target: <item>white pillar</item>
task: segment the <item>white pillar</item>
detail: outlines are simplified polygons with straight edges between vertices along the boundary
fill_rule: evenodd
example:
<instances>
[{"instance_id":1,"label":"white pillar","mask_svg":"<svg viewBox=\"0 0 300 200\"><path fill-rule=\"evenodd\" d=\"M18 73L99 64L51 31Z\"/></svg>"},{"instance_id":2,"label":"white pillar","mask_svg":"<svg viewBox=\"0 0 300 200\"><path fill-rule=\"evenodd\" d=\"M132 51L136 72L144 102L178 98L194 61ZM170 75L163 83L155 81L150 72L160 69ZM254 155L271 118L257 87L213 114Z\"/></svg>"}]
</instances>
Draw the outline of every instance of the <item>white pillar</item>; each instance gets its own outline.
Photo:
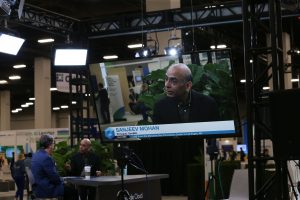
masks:
<instances>
[{"instance_id":1,"label":"white pillar","mask_svg":"<svg viewBox=\"0 0 300 200\"><path fill-rule=\"evenodd\" d=\"M50 60L46 58L38 57L39 58L35 58L34 65L34 70L35 98L35 128L51 128L51 94L50 90L51 84L51 64Z\"/></svg>"},{"instance_id":2,"label":"white pillar","mask_svg":"<svg viewBox=\"0 0 300 200\"><path fill-rule=\"evenodd\" d=\"M10 130L11 128L11 120L10 103L10 91L1 91L0 94L0 113L1 111L0 118L0 130Z\"/></svg>"}]
</instances>

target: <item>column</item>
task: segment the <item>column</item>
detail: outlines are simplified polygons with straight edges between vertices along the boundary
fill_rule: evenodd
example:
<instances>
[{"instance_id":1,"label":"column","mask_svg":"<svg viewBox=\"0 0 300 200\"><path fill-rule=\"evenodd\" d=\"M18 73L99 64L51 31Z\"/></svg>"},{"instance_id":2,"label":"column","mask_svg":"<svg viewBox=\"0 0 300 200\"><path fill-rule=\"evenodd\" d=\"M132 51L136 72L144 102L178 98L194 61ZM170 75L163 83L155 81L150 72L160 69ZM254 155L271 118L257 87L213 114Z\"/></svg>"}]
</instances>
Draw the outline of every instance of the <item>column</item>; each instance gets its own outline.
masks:
<instances>
[{"instance_id":1,"label":"column","mask_svg":"<svg viewBox=\"0 0 300 200\"><path fill-rule=\"evenodd\" d=\"M147 0L146 3L146 10L147 12L172 9L180 8L180 0L163 0L159 1L155 0ZM168 47L168 41L171 35L171 31L173 35L174 34L175 34L173 30L171 29L170 31L158 32L157 35L158 40L159 44L159 50L158 54L160 55L164 55L164 48L167 47ZM157 38L156 37L155 33L151 33L146 36L150 37L155 40ZM176 36L180 38L181 38L181 30L176 30ZM178 40L174 41L171 41L176 43L180 42L180 45L182 40ZM149 42L147 45L152 45L154 44Z\"/></svg>"},{"instance_id":2,"label":"column","mask_svg":"<svg viewBox=\"0 0 300 200\"><path fill-rule=\"evenodd\" d=\"M10 130L11 128L11 120L10 103L10 91L1 91L0 94L0 113L1 111L0 118L0 130Z\"/></svg>"},{"instance_id":3,"label":"column","mask_svg":"<svg viewBox=\"0 0 300 200\"><path fill-rule=\"evenodd\" d=\"M46 128L51 128L51 94L50 90L51 84L51 63L49 59L47 58L37 57L39 58L35 58L34 65L34 73L35 95L35 127L36 129L41 128L39 129Z\"/></svg>"}]
</instances>

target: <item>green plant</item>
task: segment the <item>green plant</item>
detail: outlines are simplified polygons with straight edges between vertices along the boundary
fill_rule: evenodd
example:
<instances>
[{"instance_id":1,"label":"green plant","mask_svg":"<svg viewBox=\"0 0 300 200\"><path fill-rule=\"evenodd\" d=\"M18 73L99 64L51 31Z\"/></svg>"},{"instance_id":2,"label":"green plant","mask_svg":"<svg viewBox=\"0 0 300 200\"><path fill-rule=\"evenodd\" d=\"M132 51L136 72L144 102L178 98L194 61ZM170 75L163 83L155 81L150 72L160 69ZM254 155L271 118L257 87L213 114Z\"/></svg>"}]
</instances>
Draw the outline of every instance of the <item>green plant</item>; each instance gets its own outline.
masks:
<instances>
[{"instance_id":1,"label":"green plant","mask_svg":"<svg viewBox=\"0 0 300 200\"><path fill-rule=\"evenodd\" d=\"M67 174L66 170L65 169L65 163L69 161L72 156L77 152L79 151L79 146L77 145L72 148L70 147L72 146L68 145L66 141L61 141L63 142L60 142L55 145L55 149L53 153L53 159L55 160L58 171L61 176L66 176ZM98 141L92 141L92 148L95 153L100 157L101 161L101 165L102 171L103 173L112 175L115 174L113 158L112 153L112 145L107 144L107 145L102 144Z\"/></svg>"},{"instance_id":2,"label":"green plant","mask_svg":"<svg viewBox=\"0 0 300 200\"><path fill-rule=\"evenodd\" d=\"M193 75L193 89L202 93L208 95L212 96L216 101L218 105L219 111L220 116L222 120L231 119L233 118L235 109L235 96L232 78L231 70L227 62L223 61L215 64L210 63L203 66L199 65L193 64L188 65ZM148 113L151 119L153 113L153 109L155 102L164 96L164 90L163 92L165 75L168 68L174 62L170 62L168 66L164 68L153 71L143 79L151 84L149 86L149 92L140 96L139 100L143 102L149 109ZM145 124L145 122L142 123Z\"/></svg>"}]
</instances>

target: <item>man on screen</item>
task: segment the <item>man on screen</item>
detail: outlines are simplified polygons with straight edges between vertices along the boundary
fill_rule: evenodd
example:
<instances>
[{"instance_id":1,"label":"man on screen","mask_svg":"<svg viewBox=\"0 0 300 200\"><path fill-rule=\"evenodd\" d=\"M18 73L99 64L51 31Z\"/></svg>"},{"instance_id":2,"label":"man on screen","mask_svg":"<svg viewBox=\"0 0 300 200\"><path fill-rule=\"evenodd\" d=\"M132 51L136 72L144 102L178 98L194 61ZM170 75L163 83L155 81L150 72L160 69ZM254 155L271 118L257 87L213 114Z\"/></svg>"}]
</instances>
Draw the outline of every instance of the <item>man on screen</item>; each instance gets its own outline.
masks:
<instances>
[{"instance_id":1,"label":"man on screen","mask_svg":"<svg viewBox=\"0 0 300 200\"><path fill-rule=\"evenodd\" d=\"M154 107L153 114L153 124L159 124L180 123L193 122L216 121L219 117L217 105L214 99L208 96L204 95L192 90L192 75L190 70L187 65L180 63L174 64L169 67L166 73L165 84L165 88L164 88L166 96L157 102Z\"/></svg>"}]
</instances>

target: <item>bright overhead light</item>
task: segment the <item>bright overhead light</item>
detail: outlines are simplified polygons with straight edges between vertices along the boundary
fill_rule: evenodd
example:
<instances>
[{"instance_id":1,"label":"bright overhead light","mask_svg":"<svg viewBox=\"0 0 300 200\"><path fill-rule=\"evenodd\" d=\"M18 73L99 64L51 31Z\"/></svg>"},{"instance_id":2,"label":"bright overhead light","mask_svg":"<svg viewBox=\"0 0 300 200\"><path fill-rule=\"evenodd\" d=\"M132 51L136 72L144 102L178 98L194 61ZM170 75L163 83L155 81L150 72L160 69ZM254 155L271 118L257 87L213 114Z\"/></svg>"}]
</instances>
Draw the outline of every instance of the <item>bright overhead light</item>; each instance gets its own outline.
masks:
<instances>
[{"instance_id":1,"label":"bright overhead light","mask_svg":"<svg viewBox=\"0 0 300 200\"><path fill-rule=\"evenodd\" d=\"M0 52L13 55L17 55L17 54L19 51L25 40L24 39L9 35L3 33L1 34L0 32Z\"/></svg>"},{"instance_id":2,"label":"bright overhead light","mask_svg":"<svg viewBox=\"0 0 300 200\"><path fill-rule=\"evenodd\" d=\"M293 78L295 79L291 79L291 82L299 82L299 79L297 78Z\"/></svg>"},{"instance_id":3,"label":"bright overhead light","mask_svg":"<svg viewBox=\"0 0 300 200\"><path fill-rule=\"evenodd\" d=\"M18 112L24 110L21 108L16 108L18 109L14 109L17 110Z\"/></svg>"},{"instance_id":4,"label":"bright overhead light","mask_svg":"<svg viewBox=\"0 0 300 200\"><path fill-rule=\"evenodd\" d=\"M53 107L52 110L60 110L60 107Z\"/></svg>"},{"instance_id":5,"label":"bright overhead light","mask_svg":"<svg viewBox=\"0 0 300 200\"><path fill-rule=\"evenodd\" d=\"M77 102L75 101L70 102L73 104L77 104Z\"/></svg>"},{"instance_id":6,"label":"bright overhead light","mask_svg":"<svg viewBox=\"0 0 300 200\"><path fill-rule=\"evenodd\" d=\"M49 43L54 42L54 39L52 38L47 38L43 39L39 39L38 42L39 43Z\"/></svg>"},{"instance_id":7,"label":"bright overhead light","mask_svg":"<svg viewBox=\"0 0 300 200\"><path fill-rule=\"evenodd\" d=\"M29 100L31 101L35 101L35 98L34 97L30 97Z\"/></svg>"},{"instance_id":8,"label":"bright overhead light","mask_svg":"<svg viewBox=\"0 0 300 200\"><path fill-rule=\"evenodd\" d=\"M23 108L28 107L30 106L26 104L22 104L21 107Z\"/></svg>"},{"instance_id":9,"label":"bright overhead light","mask_svg":"<svg viewBox=\"0 0 300 200\"><path fill-rule=\"evenodd\" d=\"M62 49L57 49L55 50L54 59L54 65L57 66L82 66L86 65L87 55L87 49L80 49L72 48L74 49L68 48L70 49L64 48L66 49L60 48Z\"/></svg>"},{"instance_id":10,"label":"bright overhead light","mask_svg":"<svg viewBox=\"0 0 300 200\"><path fill-rule=\"evenodd\" d=\"M215 45L211 45L210 48L211 49L216 49L216 46Z\"/></svg>"},{"instance_id":11,"label":"bright overhead light","mask_svg":"<svg viewBox=\"0 0 300 200\"><path fill-rule=\"evenodd\" d=\"M33 105L35 103L32 102L28 102L25 104L29 105Z\"/></svg>"},{"instance_id":12,"label":"bright overhead light","mask_svg":"<svg viewBox=\"0 0 300 200\"><path fill-rule=\"evenodd\" d=\"M240 82L242 83L246 83L246 80L245 79L241 79Z\"/></svg>"},{"instance_id":13,"label":"bright overhead light","mask_svg":"<svg viewBox=\"0 0 300 200\"><path fill-rule=\"evenodd\" d=\"M143 44L141 43L137 43L139 44L131 44L127 46L127 47L131 49L138 48L142 48L143 46Z\"/></svg>"},{"instance_id":14,"label":"bright overhead light","mask_svg":"<svg viewBox=\"0 0 300 200\"><path fill-rule=\"evenodd\" d=\"M60 108L65 109L69 108L68 107L68 105L63 105L61 106L60 107Z\"/></svg>"},{"instance_id":15,"label":"bright overhead light","mask_svg":"<svg viewBox=\"0 0 300 200\"><path fill-rule=\"evenodd\" d=\"M227 48L227 45L223 44L219 44L218 46L217 44L217 49L220 49Z\"/></svg>"},{"instance_id":16,"label":"bright overhead light","mask_svg":"<svg viewBox=\"0 0 300 200\"><path fill-rule=\"evenodd\" d=\"M116 55L105 55L107 56L103 56L103 59L109 60L110 59L116 59L119 57Z\"/></svg>"},{"instance_id":17,"label":"bright overhead light","mask_svg":"<svg viewBox=\"0 0 300 200\"><path fill-rule=\"evenodd\" d=\"M25 64L22 64L18 65L14 65L13 68L17 69L22 68L26 68L26 65Z\"/></svg>"},{"instance_id":18,"label":"bright overhead light","mask_svg":"<svg viewBox=\"0 0 300 200\"><path fill-rule=\"evenodd\" d=\"M269 86L265 86L264 85L263 90L269 90L271 88Z\"/></svg>"},{"instance_id":19,"label":"bright overhead light","mask_svg":"<svg viewBox=\"0 0 300 200\"><path fill-rule=\"evenodd\" d=\"M21 79L21 76L15 75L9 76L9 79L12 80L17 80Z\"/></svg>"},{"instance_id":20,"label":"bright overhead light","mask_svg":"<svg viewBox=\"0 0 300 200\"><path fill-rule=\"evenodd\" d=\"M10 112L14 113L18 113L18 111L17 110L13 110Z\"/></svg>"},{"instance_id":21,"label":"bright overhead light","mask_svg":"<svg viewBox=\"0 0 300 200\"><path fill-rule=\"evenodd\" d=\"M50 91L55 91L59 90L55 87L51 88L50 87Z\"/></svg>"},{"instance_id":22,"label":"bright overhead light","mask_svg":"<svg viewBox=\"0 0 300 200\"><path fill-rule=\"evenodd\" d=\"M0 80L0 84L6 84L9 83L5 80Z\"/></svg>"}]
</instances>

